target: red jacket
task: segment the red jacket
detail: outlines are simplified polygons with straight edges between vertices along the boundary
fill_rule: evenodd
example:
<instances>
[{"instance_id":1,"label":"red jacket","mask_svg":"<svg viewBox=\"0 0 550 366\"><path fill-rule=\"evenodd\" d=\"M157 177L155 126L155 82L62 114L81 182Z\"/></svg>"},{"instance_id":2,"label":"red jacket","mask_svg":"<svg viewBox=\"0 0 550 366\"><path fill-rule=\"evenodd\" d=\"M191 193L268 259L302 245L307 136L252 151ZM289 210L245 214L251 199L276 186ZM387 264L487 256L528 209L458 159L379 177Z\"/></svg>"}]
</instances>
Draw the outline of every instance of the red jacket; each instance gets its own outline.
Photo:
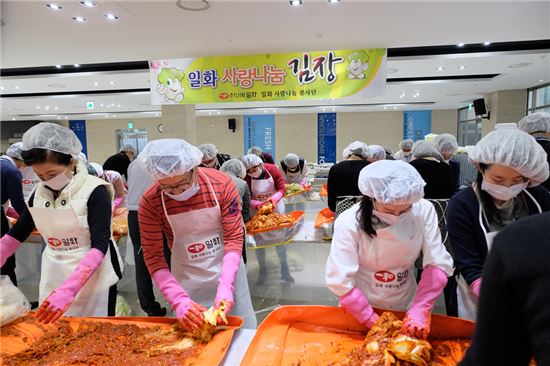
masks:
<instances>
[{"instance_id":1,"label":"red jacket","mask_svg":"<svg viewBox=\"0 0 550 366\"><path fill-rule=\"evenodd\" d=\"M281 173L277 166L273 164L264 163L263 166L264 170L266 170L273 179L275 184L276 191L280 192L284 195L286 191L284 178ZM248 174L245 178L249 188L252 196L254 195L251 185L252 178ZM263 179L269 179L269 176L266 174Z\"/></svg>"}]
</instances>

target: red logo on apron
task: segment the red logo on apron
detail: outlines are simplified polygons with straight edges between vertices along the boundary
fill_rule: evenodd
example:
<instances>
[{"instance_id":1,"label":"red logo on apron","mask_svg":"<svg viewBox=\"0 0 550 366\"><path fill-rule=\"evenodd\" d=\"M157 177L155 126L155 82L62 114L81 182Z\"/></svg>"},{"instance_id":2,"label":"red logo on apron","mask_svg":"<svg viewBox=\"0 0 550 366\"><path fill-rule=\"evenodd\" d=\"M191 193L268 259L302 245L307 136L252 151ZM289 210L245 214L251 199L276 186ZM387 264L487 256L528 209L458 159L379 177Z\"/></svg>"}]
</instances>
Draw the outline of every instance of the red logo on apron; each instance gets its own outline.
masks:
<instances>
[{"instance_id":1,"label":"red logo on apron","mask_svg":"<svg viewBox=\"0 0 550 366\"><path fill-rule=\"evenodd\" d=\"M199 243L194 243L196 244L192 244L187 248L188 252L195 254L199 253L205 250L206 246L205 244Z\"/></svg>"},{"instance_id":2,"label":"red logo on apron","mask_svg":"<svg viewBox=\"0 0 550 366\"><path fill-rule=\"evenodd\" d=\"M395 274L392 273L388 271L379 271L374 274L375 279L381 282L387 283L390 282L394 281L396 277Z\"/></svg>"},{"instance_id":3,"label":"red logo on apron","mask_svg":"<svg viewBox=\"0 0 550 366\"><path fill-rule=\"evenodd\" d=\"M62 241L56 238L48 238L48 244L53 247L57 247L61 246L62 242Z\"/></svg>"},{"instance_id":4,"label":"red logo on apron","mask_svg":"<svg viewBox=\"0 0 550 366\"><path fill-rule=\"evenodd\" d=\"M32 181L30 180L22 180L22 184L32 184Z\"/></svg>"}]
</instances>

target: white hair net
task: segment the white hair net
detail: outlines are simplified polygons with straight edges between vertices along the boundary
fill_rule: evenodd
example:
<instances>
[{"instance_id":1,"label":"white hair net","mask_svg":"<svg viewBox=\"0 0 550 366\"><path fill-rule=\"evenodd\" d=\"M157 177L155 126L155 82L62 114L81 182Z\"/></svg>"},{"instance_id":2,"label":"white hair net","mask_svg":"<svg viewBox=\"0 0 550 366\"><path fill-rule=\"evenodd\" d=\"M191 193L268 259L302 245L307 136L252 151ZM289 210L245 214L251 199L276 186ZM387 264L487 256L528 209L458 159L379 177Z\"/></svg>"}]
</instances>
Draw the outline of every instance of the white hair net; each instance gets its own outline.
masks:
<instances>
[{"instance_id":1,"label":"white hair net","mask_svg":"<svg viewBox=\"0 0 550 366\"><path fill-rule=\"evenodd\" d=\"M183 174L190 171L201 163L203 154L198 148L181 139L160 139L148 143L138 157L141 164L144 169L153 179L158 180Z\"/></svg>"},{"instance_id":2,"label":"white hair net","mask_svg":"<svg viewBox=\"0 0 550 366\"><path fill-rule=\"evenodd\" d=\"M403 161L397 160L382 160L370 164L361 170L358 182L358 186L362 194L372 198L379 202L389 204L412 204L420 200L424 195L424 186L426 184L416 169L411 165Z\"/></svg>"},{"instance_id":3,"label":"white hair net","mask_svg":"<svg viewBox=\"0 0 550 366\"><path fill-rule=\"evenodd\" d=\"M132 145L128 144L125 145L124 145L120 148L119 152L131 152L135 154L136 154L136 150Z\"/></svg>"},{"instance_id":4,"label":"white hair net","mask_svg":"<svg viewBox=\"0 0 550 366\"><path fill-rule=\"evenodd\" d=\"M208 143L204 144L198 145L199 151L200 149L203 154L203 160L211 160L215 158L218 152L218 151L215 145Z\"/></svg>"},{"instance_id":5,"label":"white hair net","mask_svg":"<svg viewBox=\"0 0 550 366\"><path fill-rule=\"evenodd\" d=\"M451 154L453 155L457 153L459 145L455 136L451 134L440 134L435 137L433 141L436 147L441 154Z\"/></svg>"},{"instance_id":6,"label":"white hair net","mask_svg":"<svg viewBox=\"0 0 550 366\"><path fill-rule=\"evenodd\" d=\"M369 155L369 159L372 161L384 160L386 157L386 152L384 148L382 146L378 145L371 145L368 147Z\"/></svg>"},{"instance_id":7,"label":"white hair net","mask_svg":"<svg viewBox=\"0 0 550 366\"><path fill-rule=\"evenodd\" d=\"M230 159L223 163L221 167L220 166L220 171L228 173L240 178L243 179L246 177L246 170L244 165L240 160L236 159Z\"/></svg>"},{"instance_id":8,"label":"white hair net","mask_svg":"<svg viewBox=\"0 0 550 366\"><path fill-rule=\"evenodd\" d=\"M97 163L93 162L89 163L89 165L92 166L92 167L96 174L94 175L98 177L99 177L103 176L104 172L104 171L101 165Z\"/></svg>"},{"instance_id":9,"label":"white hair net","mask_svg":"<svg viewBox=\"0 0 550 366\"><path fill-rule=\"evenodd\" d=\"M550 114L545 112L537 112L528 115L522 119L518 123L518 128L523 131L527 133L544 132L550 132Z\"/></svg>"},{"instance_id":10,"label":"white hair net","mask_svg":"<svg viewBox=\"0 0 550 366\"><path fill-rule=\"evenodd\" d=\"M257 155L253 154L249 154L242 157L242 162L246 170L259 165L263 163L263 161Z\"/></svg>"},{"instance_id":11,"label":"white hair net","mask_svg":"<svg viewBox=\"0 0 550 366\"><path fill-rule=\"evenodd\" d=\"M78 155L78 159L83 162L86 163L87 163L87 156L82 152Z\"/></svg>"},{"instance_id":12,"label":"white hair net","mask_svg":"<svg viewBox=\"0 0 550 366\"><path fill-rule=\"evenodd\" d=\"M343 159L347 159L354 155L367 159L369 156L369 152L367 144L363 142L359 141L355 141L351 143L343 150Z\"/></svg>"},{"instance_id":13,"label":"white hair net","mask_svg":"<svg viewBox=\"0 0 550 366\"><path fill-rule=\"evenodd\" d=\"M412 149L413 144L413 140L409 139L408 139L401 141L399 145L400 149Z\"/></svg>"},{"instance_id":14,"label":"white hair net","mask_svg":"<svg viewBox=\"0 0 550 366\"><path fill-rule=\"evenodd\" d=\"M23 143L21 142L17 142L8 147L6 153L9 157L14 158L19 160L23 160L21 154L23 150Z\"/></svg>"},{"instance_id":15,"label":"white hair net","mask_svg":"<svg viewBox=\"0 0 550 366\"><path fill-rule=\"evenodd\" d=\"M294 168L298 166L299 164L299 159L298 155L291 153L290 153L286 155L284 159L284 164L291 168Z\"/></svg>"},{"instance_id":16,"label":"white hair net","mask_svg":"<svg viewBox=\"0 0 550 366\"><path fill-rule=\"evenodd\" d=\"M22 139L24 150L30 150L36 148L49 150L64 154L71 155L75 158L77 158L82 149L81 143L73 131L58 124L43 122L32 127L25 132Z\"/></svg>"},{"instance_id":17,"label":"white hair net","mask_svg":"<svg viewBox=\"0 0 550 366\"><path fill-rule=\"evenodd\" d=\"M505 165L515 170L528 179L530 186L535 186L547 180L550 174L547 161L547 155L541 145L530 135L518 129L505 129L493 131L480 140L475 147L468 152L470 162L479 168L479 163L489 164Z\"/></svg>"},{"instance_id":18,"label":"white hair net","mask_svg":"<svg viewBox=\"0 0 550 366\"><path fill-rule=\"evenodd\" d=\"M247 152L247 154L253 154L259 156L261 155L263 151L262 150L261 148L257 146L252 146Z\"/></svg>"},{"instance_id":19,"label":"white hair net","mask_svg":"<svg viewBox=\"0 0 550 366\"><path fill-rule=\"evenodd\" d=\"M412 154L414 158L423 158L430 157L438 159L440 161L445 160L438 150L433 142L429 141L420 140L415 142L412 149Z\"/></svg>"}]
</instances>

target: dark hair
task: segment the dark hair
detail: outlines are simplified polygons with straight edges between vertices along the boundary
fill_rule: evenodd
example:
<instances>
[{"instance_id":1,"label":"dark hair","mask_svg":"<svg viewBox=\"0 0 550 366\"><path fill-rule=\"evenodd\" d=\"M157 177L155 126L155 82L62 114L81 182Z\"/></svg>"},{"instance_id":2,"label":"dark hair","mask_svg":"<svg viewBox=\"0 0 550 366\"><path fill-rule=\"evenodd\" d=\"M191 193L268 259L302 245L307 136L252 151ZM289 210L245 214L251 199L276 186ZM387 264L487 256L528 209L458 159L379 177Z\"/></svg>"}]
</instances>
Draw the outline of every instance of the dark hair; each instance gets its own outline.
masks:
<instances>
[{"instance_id":1,"label":"dark hair","mask_svg":"<svg viewBox=\"0 0 550 366\"><path fill-rule=\"evenodd\" d=\"M366 232L368 236L372 238L376 236L376 231L373 226L373 216L372 218L373 210L373 203L371 198L363 195L360 205L360 210L357 212L356 217L360 224L361 229Z\"/></svg>"},{"instance_id":2,"label":"dark hair","mask_svg":"<svg viewBox=\"0 0 550 366\"><path fill-rule=\"evenodd\" d=\"M48 162L56 164L68 166L72 159L71 155L61 153L45 149L34 148L29 150L21 152L21 154L25 165L30 166L41 163Z\"/></svg>"}]
</instances>

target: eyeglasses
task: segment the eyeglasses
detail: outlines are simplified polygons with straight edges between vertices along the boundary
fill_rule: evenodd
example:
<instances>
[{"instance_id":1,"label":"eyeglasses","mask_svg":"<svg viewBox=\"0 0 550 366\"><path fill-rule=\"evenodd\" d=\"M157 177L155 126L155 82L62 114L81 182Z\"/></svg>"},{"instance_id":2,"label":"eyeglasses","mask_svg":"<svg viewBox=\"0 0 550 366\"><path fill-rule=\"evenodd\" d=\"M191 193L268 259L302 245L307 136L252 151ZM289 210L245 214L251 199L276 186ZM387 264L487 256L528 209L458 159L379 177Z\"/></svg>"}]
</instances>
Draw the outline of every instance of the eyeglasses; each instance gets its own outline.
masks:
<instances>
[{"instance_id":1,"label":"eyeglasses","mask_svg":"<svg viewBox=\"0 0 550 366\"><path fill-rule=\"evenodd\" d=\"M255 165L257 166L254 166L246 170L247 173L250 174L256 170L256 169L260 167L260 165Z\"/></svg>"},{"instance_id":2,"label":"eyeglasses","mask_svg":"<svg viewBox=\"0 0 550 366\"><path fill-rule=\"evenodd\" d=\"M174 185L170 186L159 185L161 190L168 193L175 191L179 191L184 188L186 188L192 184L194 177L194 171L192 171L190 175L187 177L184 176L180 182Z\"/></svg>"}]
</instances>

